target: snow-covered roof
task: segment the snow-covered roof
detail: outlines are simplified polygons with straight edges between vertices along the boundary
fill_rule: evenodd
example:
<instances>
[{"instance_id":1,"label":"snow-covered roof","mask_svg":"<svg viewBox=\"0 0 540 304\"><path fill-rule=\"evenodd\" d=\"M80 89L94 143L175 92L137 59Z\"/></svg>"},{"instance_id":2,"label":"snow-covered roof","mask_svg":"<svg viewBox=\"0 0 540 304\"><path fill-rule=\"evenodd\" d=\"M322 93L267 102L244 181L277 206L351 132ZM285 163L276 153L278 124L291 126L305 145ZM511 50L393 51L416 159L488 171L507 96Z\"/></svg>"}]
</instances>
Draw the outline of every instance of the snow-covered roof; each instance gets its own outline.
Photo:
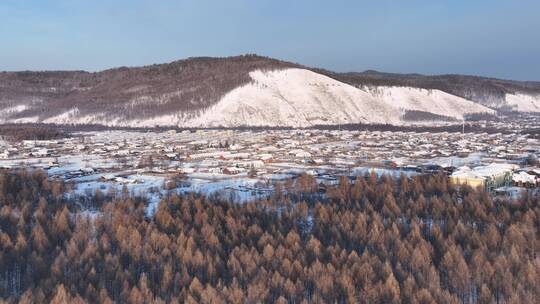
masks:
<instances>
[{"instance_id":1,"label":"snow-covered roof","mask_svg":"<svg viewBox=\"0 0 540 304\"><path fill-rule=\"evenodd\" d=\"M472 169L466 166L461 167L452 174L453 177L464 178L468 178L483 179L513 171L516 167L516 165L510 164L505 164L494 163L484 166L479 166Z\"/></svg>"},{"instance_id":2,"label":"snow-covered roof","mask_svg":"<svg viewBox=\"0 0 540 304\"><path fill-rule=\"evenodd\" d=\"M537 179L536 176L529 174L523 171L516 173L514 173L512 177L514 182L531 183L536 183Z\"/></svg>"}]
</instances>

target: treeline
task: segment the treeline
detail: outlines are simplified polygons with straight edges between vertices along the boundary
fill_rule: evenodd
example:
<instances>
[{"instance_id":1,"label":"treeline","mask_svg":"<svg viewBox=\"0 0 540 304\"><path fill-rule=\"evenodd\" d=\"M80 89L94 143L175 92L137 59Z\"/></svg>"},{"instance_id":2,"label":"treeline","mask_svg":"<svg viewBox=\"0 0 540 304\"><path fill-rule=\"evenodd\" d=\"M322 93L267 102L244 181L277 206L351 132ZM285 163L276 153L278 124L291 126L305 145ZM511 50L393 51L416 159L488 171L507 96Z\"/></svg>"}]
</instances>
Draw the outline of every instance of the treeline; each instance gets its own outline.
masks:
<instances>
[{"instance_id":1,"label":"treeline","mask_svg":"<svg viewBox=\"0 0 540 304\"><path fill-rule=\"evenodd\" d=\"M8 140L18 141L25 140L46 140L64 138L70 135L59 127L51 125L33 124L25 124L21 125L17 124L5 124L0 126L0 136Z\"/></svg>"},{"instance_id":2,"label":"treeline","mask_svg":"<svg viewBox=\"0 0 540 304\"><path fill-rule=\"evenodd\" d=\"M467 122L463 125L462 123L455 123L439 126L427 126L417 125L402 126L387 124L352 124L330 125L319 125L311 127L311 129L330 130L368 131L379 131L383 132L387 131L392 132L414 132L421 133L425 132L434 133L444 132L455 133L460 133L464 131L466 133L484 133L493 134L497 133L508 134L512 132L512 130L503 128L493 127L486 127L474 122Z\"/></svg>"},{"instance_id":3,"label":"treeline","mask_svg":"<svg viewBox=\"0 0 540 304\"><path fill-rule=\"evenodd\" d=\"M480 121L488 121L501 122L502 120L501 118L494 114L486 113L472 113L468 114L464 114L464 119L467 121L475 122Z\"/></svg>"},{"instance_id":4,"label":"treeline","mask_svg":"<svg viewBox=\"0 0 540 304\"><path fill-rule=\"evenodd\" d=\"M414 132L422 133L427 132L435 133L442 132L460 133L464 130L462 123L458 121L450 122L447 125L437 126L413 125L405 126L386 124L366 124L360 123L356 124L322 125L317 125L308 127L300 128L281 126L249 126L227 127L191 128L181 128L173 126L137 127L108 126L96 124L10 124L0 125L0 133L2 129L23 130L30 130L34 129L51 130L51 134L59 133L56 137L77 132L85 132L108 131L112 130L119 131L146 132L164 132L170 130L174 130L178 132L187 131L193 132L199 130L231 130L261 132L270 130L274 131L285 130L334 130L367 131ZM509 129L493 127L484 127L477 123L474 117L482 117L481 113L476 116L472 114L466 119L465 128L465 133L499 133L508 134L512 131ZM408 120L429 120L431 119L444 120L444 116L434 114L420 111L407 111L406 114ZM537 129L524 130L524 133L533 135L539 131Z\"/></svg>"},{"instance_id":5,"label":"treeline","mask_svg":"<svg viewBox=\"0 0 540 304\"><path fill-rule=\"evenodd\" d=\"M415 110L406 110L402 117L405 121L438 121L457 122L457 119L453 117L442 115L435 114L430 112Z\"/></svg>"},{"instance_id":6,"label":"treeline","mask_svg":"<svg viewBox=\"0 0 540 304\"><path fill-rule=\"evenodd\" d=\"M235 204L197 196L170 196L162 201L154 217L145 217L145 202L122 194L91 216L83 216L63 195L68 186L60 181L49 180L42 172L5 172L0 175L0 297L9 303L260 303L536 303L540 296L540 240L539 236L540 218L539 197L524 196L517 202L495 201L486 193L467 188L457 189L450 186L444 176L393 179L371 175L352 182L343 177L338 185L328 188L324 197L318 194L316 181L308 175L278 185L274 195L267 200L244 204Z\"/></svg>"}]
</instances>

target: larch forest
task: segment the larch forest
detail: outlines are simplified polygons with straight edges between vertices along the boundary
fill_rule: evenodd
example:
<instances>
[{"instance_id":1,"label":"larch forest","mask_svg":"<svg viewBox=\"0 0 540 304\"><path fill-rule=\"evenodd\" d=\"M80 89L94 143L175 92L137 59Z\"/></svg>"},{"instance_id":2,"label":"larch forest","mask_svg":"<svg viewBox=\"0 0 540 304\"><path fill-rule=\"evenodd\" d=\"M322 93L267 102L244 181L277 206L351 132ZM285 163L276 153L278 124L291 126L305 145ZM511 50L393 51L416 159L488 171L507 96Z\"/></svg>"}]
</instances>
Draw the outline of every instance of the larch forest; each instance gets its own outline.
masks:
<instances>
[{"instance_id":1,"label":"larch forest","mask_svg":"<svg viewBox=\"0 0 540 304\"><path fill-rule=\"evenodd\" d=\"M76 212L79 207L66 194L71 184L51 178L41 171L5 170L0 173L0 299L8 303L303 303L536 303L540 297L540 260L539 253L540 202L538 197L524 196L515 201L493 199L488 193L465 186L458 188L449 184L445 175L392 178L370 174L352 181L344 176L322 196L314 177L306 174L278 184L271 198L245 204L236 204L200 195L170 196L163 199L154 217L146 217L143 198L134 198L127 192L113 195L97 191L91 199L93 213Z\"/></svg>"}]
</instances>

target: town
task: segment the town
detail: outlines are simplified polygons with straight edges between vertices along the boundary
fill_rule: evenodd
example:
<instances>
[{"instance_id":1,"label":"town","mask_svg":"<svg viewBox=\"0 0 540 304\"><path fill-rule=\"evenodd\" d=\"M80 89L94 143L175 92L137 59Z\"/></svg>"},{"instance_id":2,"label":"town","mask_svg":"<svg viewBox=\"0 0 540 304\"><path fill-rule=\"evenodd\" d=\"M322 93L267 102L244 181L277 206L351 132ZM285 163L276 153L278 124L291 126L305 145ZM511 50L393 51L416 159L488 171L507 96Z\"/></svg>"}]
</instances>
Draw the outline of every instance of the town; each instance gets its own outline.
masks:
<instances>
[{"instance_id":1,"label":"town","mask_svg":"<svg viewBox=\"0 0 540 304\"><path fill-rule=\"evenodd\" d=\"M526 134L512 133L487 133L375 131L319 130L186 130L180 131L170 130L161 132L117 131L76 132L65 138L50 140L25 140L17 142L2 141L0 145L0 168L33 168L45 170L51 178L59 178L74 184L73 195L83 197L99 192L108 193L124 191L148 197L150 215L154 210L161 197L172 190L181 193L196 192L241 202L270 195L276 182L294 179L303 174L314 176L323 192L325 185L337 183L340 176L347 176L353 181L356 177L370 174L389 175L395 177L444 172L452 183L480 187L495 194L516 197L527 191L537 191L540 181L540 169L538 165L540 142Z\"/></svg>"}]
</instances>

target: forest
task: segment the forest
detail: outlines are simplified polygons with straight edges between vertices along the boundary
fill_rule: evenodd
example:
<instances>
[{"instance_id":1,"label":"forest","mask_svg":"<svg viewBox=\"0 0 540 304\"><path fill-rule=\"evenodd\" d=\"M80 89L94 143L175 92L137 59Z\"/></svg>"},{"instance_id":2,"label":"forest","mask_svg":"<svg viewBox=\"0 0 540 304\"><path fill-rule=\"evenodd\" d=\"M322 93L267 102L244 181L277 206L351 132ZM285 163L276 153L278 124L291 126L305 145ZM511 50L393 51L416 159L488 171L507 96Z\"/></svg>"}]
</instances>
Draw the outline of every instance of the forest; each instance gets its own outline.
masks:
<instances>
[{"instance_id":1,"label":"forest","mask_svg":"<svg viewBox=\"0 0 540 304\"><path fill-rule=\"evenodd\" d=\"M540 198L526 195L515 201L494 198L488 193L467 187L455 188L441 175L392 178L370 174L353 181L344 177L322 195L315 179L307 174L275 185L275 193L268 199L242 204L235 204L199 195L172 195L162 200L153 218L145 215L145 200L132 197L126 190L112 197L99 195L100 202L90 212L66 198L71 184L49 178L43 171L20 171L0 172L0 302L13 303L364 303L537 303L540 298Z\"/></svg>"},{"instance_id":2,"label":"forest","mask_svg":"<svg viewBox=\"0 0 540 304\"><path fill-rule=\"evenodd\" d=\"M65 138L71 135L65 132L60 128L52 125L34 124L36 125L26 124L0 124L0 137L11 141L34 140L45 140Z\"/></svg>"}]
</instances>

